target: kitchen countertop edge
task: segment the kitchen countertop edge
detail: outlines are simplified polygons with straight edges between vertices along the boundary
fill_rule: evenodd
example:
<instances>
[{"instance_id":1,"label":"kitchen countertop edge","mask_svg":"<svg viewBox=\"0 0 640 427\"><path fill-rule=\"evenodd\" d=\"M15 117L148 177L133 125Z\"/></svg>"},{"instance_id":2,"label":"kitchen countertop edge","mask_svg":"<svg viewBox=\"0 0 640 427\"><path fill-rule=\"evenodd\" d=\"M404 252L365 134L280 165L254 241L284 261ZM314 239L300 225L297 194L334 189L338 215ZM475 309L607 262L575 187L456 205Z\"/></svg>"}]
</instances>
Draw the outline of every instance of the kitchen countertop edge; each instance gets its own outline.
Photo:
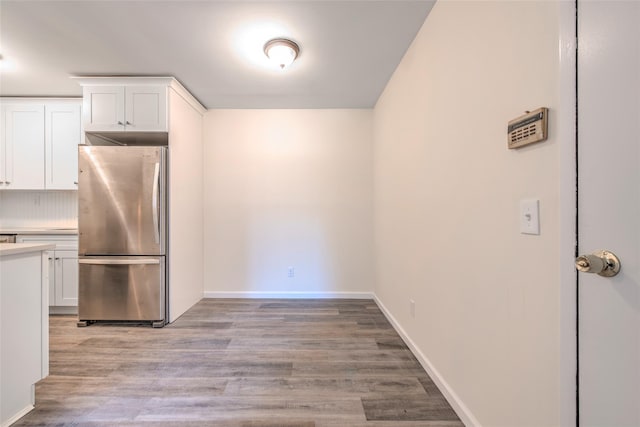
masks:
<instances>
[{"instance_id":1,"label":"kitchen countertop edge","mask_svg":"<svg viewBox=\"0 0 640 427\"><path fill-rule=\"evenodd\" d=\"M0 243L0 257L25 253L38 252L55 249L56 245L54 244L30 243Z\"/></svg>"},{"instance_id":2,"label":"kitchen countertop edge","mask_svg":"<svg viewBox=\"0 0 640 427\"><path fill-rule=\"evenodd\" d=\"M0 228L0 234L32 235L78 235L78 228L20 228L16 227L12 228L8 227L6 228Z\"/></svg>"}]
</instances>

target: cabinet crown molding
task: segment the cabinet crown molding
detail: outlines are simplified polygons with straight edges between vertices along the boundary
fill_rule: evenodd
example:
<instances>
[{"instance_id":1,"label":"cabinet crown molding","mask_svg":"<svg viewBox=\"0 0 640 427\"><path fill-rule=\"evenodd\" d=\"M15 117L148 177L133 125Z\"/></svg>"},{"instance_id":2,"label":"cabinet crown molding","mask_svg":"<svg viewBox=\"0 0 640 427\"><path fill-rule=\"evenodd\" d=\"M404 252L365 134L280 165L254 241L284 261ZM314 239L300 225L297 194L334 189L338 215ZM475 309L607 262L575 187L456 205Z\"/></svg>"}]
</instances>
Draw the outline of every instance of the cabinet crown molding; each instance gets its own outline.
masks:
<instances>
[{"instance_id":1,"label":"cabinet crown molding","mask_svg":"<svg viewBox=\"0 0 640 427\"><path fill-rule=\"evenodd\" d=\"M194 108L202 115L208 110L173 76L71 76L70 78L76 80L80 86L165 86L173 90L182 97Z\"/></svg>"},{"instance_id":2,"label":"cabinet crown molding","mask_svg":"<svg viewBox=\"0 0 640 427\"><path fill-rule=\"evenodd\" d=\"M23 104L21 103L30 104L37 103L41 104L52 103L82 103L82 97L32 97L10 96L4 96L0 98L0 104Z\"/></svg>"}]
</instances>

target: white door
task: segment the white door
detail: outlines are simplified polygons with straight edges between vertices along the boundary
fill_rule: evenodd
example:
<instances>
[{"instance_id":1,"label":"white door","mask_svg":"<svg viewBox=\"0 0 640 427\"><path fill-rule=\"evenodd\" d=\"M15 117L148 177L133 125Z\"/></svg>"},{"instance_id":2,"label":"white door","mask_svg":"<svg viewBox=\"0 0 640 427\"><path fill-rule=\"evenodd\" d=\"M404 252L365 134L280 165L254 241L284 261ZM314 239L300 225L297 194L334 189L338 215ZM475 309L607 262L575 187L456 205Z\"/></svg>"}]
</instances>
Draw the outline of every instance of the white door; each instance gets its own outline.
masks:
<instances>
[{"instance_id":1,"label":"white door","mask_svg":"<svg viewBox=\"0 0 640 427\"><path fill-rule=\"evenodd\" d=\"M640 426L640 184L640 1L580 1L578 7L578 160L579 172L578 221L579 251L582 255L600 249L612 251L621 259L621 271L617 276L609 278L581 272L578 277L579 341L579 426L598 426L607 427Z\"/></svg>"}]
</instances>

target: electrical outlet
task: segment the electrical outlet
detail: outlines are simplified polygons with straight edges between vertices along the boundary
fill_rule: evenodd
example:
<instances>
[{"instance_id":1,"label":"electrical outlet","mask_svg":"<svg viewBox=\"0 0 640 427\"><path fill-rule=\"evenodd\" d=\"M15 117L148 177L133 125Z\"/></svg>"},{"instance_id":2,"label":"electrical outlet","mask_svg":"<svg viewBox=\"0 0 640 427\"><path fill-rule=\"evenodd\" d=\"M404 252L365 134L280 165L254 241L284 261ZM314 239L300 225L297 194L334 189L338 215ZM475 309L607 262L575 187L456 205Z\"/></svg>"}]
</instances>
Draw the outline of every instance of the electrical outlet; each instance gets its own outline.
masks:
<instances>
[{"instance_id":1,"label":"electrical outlet","mask_svg":"<svg viewBox=\"0 0 640 427\"><path fill-rule=\"evenodd\" d=\"M410 314L411 318L415 318L415 301L412 299L410 299L409 302Z\"/></svg>"},{"instance_id":2,"label":"electrical outlet","mask_svg":"<svg viewBox=\"0 0 640 427\"><path fill-rule=\"evenodd\" d=\"M289 278L293 278L295 275L295 271L294 267L289 267L288 266L287 275Z\"/></svg>"}]
</instances>

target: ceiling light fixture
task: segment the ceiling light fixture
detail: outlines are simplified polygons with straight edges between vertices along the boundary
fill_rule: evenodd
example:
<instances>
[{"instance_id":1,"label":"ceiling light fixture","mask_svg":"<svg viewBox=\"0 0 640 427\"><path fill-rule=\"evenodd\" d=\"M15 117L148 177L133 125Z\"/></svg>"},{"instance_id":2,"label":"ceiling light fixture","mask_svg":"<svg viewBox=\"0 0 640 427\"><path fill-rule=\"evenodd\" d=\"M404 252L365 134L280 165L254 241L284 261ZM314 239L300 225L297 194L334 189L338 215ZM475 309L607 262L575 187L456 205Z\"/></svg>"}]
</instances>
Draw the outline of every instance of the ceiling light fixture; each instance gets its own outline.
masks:
<instances>
[{"instance_id":1,"label":"ceiling light fixture","mask_svg":"<svg viewBox=\"0 0 640 427\"><path fill-rule=\"evenodd\" d=\"M278 65L282 70L290 65L291 65L298 56L300 51L299 46L294 42L288 39L278 38L280 39L273 39L267 42L264 46L264 53L270 60Z\"/></svg>"}]
</instances>

